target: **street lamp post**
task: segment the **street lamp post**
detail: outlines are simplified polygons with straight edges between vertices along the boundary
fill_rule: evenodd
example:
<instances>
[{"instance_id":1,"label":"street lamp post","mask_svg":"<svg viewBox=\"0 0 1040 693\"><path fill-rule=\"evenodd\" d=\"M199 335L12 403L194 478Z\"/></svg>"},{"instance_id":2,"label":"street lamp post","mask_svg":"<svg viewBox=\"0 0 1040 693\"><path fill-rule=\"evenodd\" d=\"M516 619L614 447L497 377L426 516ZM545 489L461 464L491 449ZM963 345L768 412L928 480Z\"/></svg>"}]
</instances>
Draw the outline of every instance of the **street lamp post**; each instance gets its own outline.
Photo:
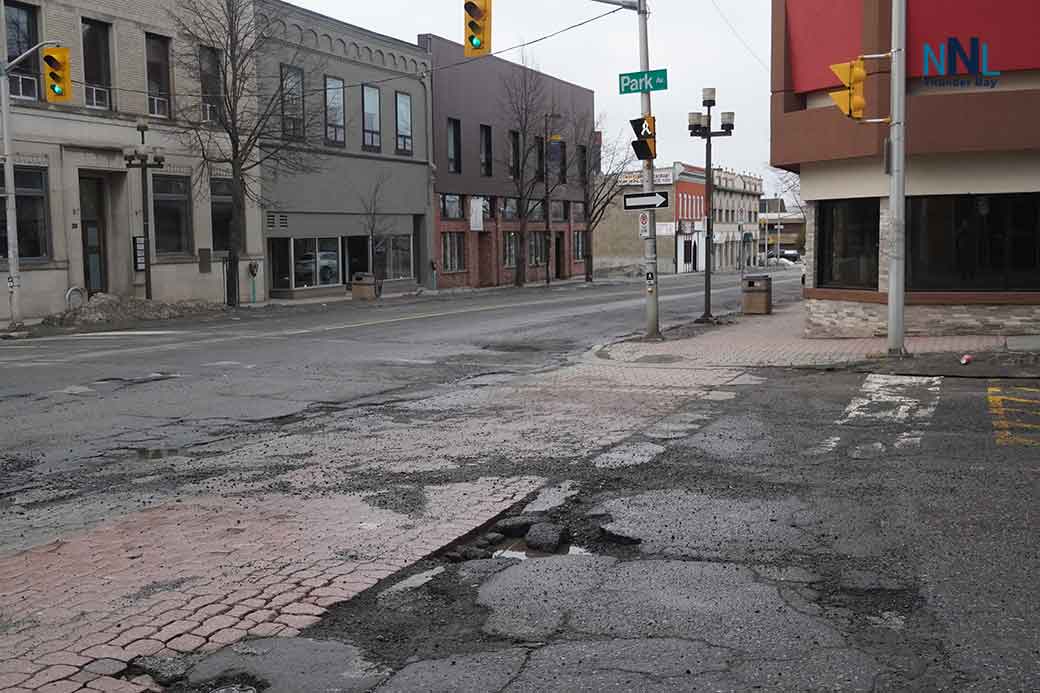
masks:
<instances>
[{"instance_id":1,"label":"street lamp post","mask_svg":"<svg viewBox=\"0 0 1040 693\"><path fill-rule=\"evenodd\" d=\"M149 230L149 214L150 198L148 169L163 169L165 162L165 155L160 147L147 148L145 141L145 136L148 129L148 122L142 118L137 120L137 129L140 134L141 143L136 147L124 148L124 157L127 169L140 169L142 185L142 229L145 249L144 256L145 288L146 299L152 300L151 247L151 242Z\"/></svg>"},{"instance_id":2,"label":"street lamp post","mask_svg":"<svg viewBox=\"0 0 1040 693\"><path fill-rule=\"evenodd\" d=\"M712 109L716 104L716 89L706 87L703 91L703 103L708 113L694 112L689 113L689 129L691 137L698 137L706 141L706 208L707 214L704 313L696 322L705 323L714 320L711 310L711 279L714 247L714 207L713 203L714 185L714 175L712 167L712 138L717 137L725 137L732 136L735 125L735 114L731 112L721 112L721 131L712 131Z\"/></svg>"}]
</instances>

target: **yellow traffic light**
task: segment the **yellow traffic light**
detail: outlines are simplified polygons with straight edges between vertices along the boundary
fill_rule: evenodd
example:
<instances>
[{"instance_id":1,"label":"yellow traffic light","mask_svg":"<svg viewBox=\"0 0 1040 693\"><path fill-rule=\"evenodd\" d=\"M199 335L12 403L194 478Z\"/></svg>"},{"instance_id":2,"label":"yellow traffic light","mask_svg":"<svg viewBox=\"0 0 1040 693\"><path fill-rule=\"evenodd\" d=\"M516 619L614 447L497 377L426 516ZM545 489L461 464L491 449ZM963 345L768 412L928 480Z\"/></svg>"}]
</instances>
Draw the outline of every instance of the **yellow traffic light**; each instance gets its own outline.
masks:
<instances>
[{"instance_id":1,"label":"yellow traffic light","mask_svg":"<svg viewBox=\"0 0 1040 693\"><path fill-rule=\"evenodd\" d=\"M468 57L477 57L491 54L491 24L492 0L467 0L464 5L464 19L465 23L464 32L465 39L464 44L464 54Z\"/></svg>"},{"instance_id":2,"label":"yellow traffic light","mask_svg":"<svg viewBox=\"0 0 1040 693\"><path fill-rule=\"evenodd\" d=\"M69 60L69 49L61 47L47 47L42 50L42 70L46 101L50 103L64 103L70 101L72 94L72 90Z\"/></svg>"},{"instance_id":3,"label":"yellow traffic light","mask_svg":"<svg viewBox=\"0 0 1040 693\"><path fill-rule=\"evenodd\" d=\"M846 87L845 89L830 93L831 98L842 112L848 117L859 120L864 118L866 109L865 85L867 77L865 62L861 57L850 62L831 65L831 69L839 78Z\"/></svg>"}]
</instances>

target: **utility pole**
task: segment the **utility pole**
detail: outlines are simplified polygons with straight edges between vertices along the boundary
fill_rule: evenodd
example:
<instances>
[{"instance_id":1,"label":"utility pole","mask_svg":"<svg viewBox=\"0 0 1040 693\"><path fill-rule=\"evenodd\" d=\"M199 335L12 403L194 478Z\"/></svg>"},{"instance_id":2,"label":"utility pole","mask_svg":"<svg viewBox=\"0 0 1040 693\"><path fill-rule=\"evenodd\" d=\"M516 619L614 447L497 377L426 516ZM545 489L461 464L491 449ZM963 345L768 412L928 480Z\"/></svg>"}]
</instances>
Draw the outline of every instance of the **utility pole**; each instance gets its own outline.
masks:
<instances>
[{"instance_id":1,"label":"utility pole","mask_svg":"<svg viewBox=\"0 0 1040 693\"><path fill-rule=\"evenodd\" d=\"M656 222L656 212L651 208L649 234L645 242L644 260L646 265L647 289L646 317L647 323L646 334L647 338L660 338L658 286L658 268ZM640 69L645 72L650 70L649 59L648 18L647 0L638 0L638 14L640 49ZM642 180L642 189L644 193L652 193L654 188L654 159L644 161ZM651 95L648 90L641 93L643 117L652 117Z\"/></svg>"},{"instance_id":2,"label":"utility pole","mask_svg":"<svg viewBox=\"0 0 1040 693\"><path fill-rule=\"evenodd\" d=\"M906 162L905 139L906 104L906 0L892 0L891 122L890 140L891 152L890 200L889 205L890 251L888 302L888 351L891 356L905 355L905 327L904 322L905 300L905 230Z\"/></svg>"},{"instance_id":3,"label":"utility pole","mask_svg":"<svg viewBox=\"0 0 1040 693\"><path fill-rule=\"evenodd\" d=\"M653 339L660 339L659 305L658 296L658 267L656 225L656 211L649 209L649 232L644 244L644 258L647 282L646 318L647 322L646 337ZM644 75L650 70L648 28L648 13L647 0L592 0L600 3L613 5L637 11L638 18L640 61L640 69ZM642 192L653 193L654 185L654 161L652 157L644 161L642 175ZM642 118L652 118L652 110L650 89L641 90Z\"/></svg>"},{"instance_id":4,"label":"utility pole","mask_svg":"<svg viewBox=\"0 0 1040 693\"><path fill-rule=\"evenodd\" d=\"M20 297L20 270L18 240L18 228L14 171L14 160L9 75L13 68L44 46L59 46L58 41L45 41L37 44L10 62L6 61L8 54L7 31L0 31L0 72L0 117L3 123L2 139L3 149L3 178L6 219L6 233L8 249L8 282L10 313L9 329L13 330L22 326L23 322ZM6 9L4 3L0 3L0 27L6 27Z\"/></svg>"}]
</instances>

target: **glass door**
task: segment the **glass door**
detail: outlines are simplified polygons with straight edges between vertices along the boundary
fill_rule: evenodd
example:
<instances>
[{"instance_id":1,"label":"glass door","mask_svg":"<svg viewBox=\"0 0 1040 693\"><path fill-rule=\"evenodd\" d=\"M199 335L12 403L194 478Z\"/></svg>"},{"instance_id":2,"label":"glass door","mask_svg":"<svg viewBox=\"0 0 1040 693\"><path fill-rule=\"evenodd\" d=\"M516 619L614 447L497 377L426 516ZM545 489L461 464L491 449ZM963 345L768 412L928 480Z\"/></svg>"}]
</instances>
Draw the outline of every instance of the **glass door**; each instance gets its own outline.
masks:
<instances>
[{"instance_id":1,"label":"glass door","mask_svg":"<svg viewBox=\"0 0 1040 693\"><path fill-rule=\"evenodd\" d=\"M80 214L81 220L85 284L88 296L107 291L107 272L105 256L105 243L104 180L100 178L82 177L79 182L80 196Z\"/></svg>"}]
</instances>

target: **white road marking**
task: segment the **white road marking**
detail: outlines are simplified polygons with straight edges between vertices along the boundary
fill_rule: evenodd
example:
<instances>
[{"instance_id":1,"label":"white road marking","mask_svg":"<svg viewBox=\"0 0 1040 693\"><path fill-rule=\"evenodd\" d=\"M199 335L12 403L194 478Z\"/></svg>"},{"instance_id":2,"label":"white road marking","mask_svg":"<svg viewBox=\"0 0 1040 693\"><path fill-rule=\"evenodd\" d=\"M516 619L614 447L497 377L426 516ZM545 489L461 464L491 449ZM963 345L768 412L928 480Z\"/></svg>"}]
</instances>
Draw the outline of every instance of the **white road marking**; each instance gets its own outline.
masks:
<instances>
[{"instance_id":1,"label":"white road marking","mask_svg":"<svg viewBox=\"0 0 1040 693\"><path fill-rule=\"evenodd\" d=\"M201 364L201 367L228 367L241 366L243 363L236 361L216 361L218 362L213 362Z\"/></svg>"},{"instance_id":2,"label":"white road marking","mask_svg":"<svg viewBox=\"0 0 1040 693\"><path fill-rule=\"evenodd\" d=\"M849 454L855 459L868 459L880 456L890 449L901 451L918 449L938 407L943 379L939 377L918 377L871 374L865 378L858 394L851 400L842 417L835 421L836 426L857 426L868 430L880 424L906 428L894 435L894 440L861 444L852 449ZM834 452L843 440L840 435L827 438L805 452L808 456L822 456Z\"/></svg>"},{"instance_id":3,"label":"white road marking","mask_svg":"<svg viewBox=\"0 0 1040 693\"><path fill-rule=\"evenodd\" d=\"M75 385L71 385L63 389L52 391L51 394L58 394L79 395L90 394L96 391L88 387Z\"/></svg>"}]
</instances>

